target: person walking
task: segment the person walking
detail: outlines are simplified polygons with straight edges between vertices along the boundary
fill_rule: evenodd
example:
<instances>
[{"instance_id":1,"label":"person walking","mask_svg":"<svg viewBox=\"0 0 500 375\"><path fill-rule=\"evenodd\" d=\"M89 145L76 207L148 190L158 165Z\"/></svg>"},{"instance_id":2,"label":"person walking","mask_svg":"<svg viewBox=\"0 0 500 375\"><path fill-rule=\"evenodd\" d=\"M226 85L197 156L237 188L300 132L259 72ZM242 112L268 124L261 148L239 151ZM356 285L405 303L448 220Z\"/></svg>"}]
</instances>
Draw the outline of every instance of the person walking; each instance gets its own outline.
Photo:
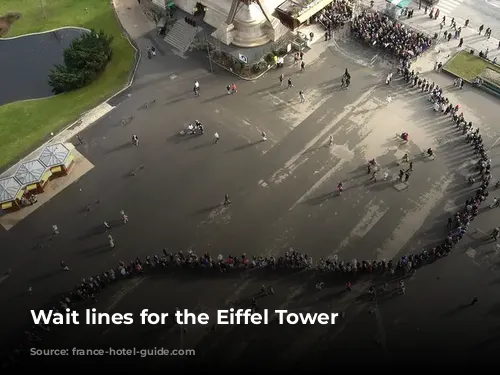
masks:
<instances>
[{"instance_id":1,"label":"person walking","mask_svg":"<svg viewBox=\"0 0 500 375\"><path fill-rule=\"evenodd\" d=\"M108 238L109 246L112 250L113 249L115 248L115 244L114 239L111 234L108 234Z\"/></svg>"},{"instance_id":2,"label":"person walking","mask_svg":"<svg viewBox=\"0 0 500 375\"><path fill-rule=\"evenodd\" d=\"M302 90L300 90L299 93L300 103L304 103L305 101L304 91Z\"/></svg>"},{"instance_id":3,"label":"person walking","mask_svg":"<svg viewBox=\"0 0 500 375\"><path fill-rule=\"evenodd\" d=\"M215 131L214 136L213 143L216 144L219 142L220 137L217 131L216 133Z\"/></svg>"},{"instance_id":4,"label":"person walking","mask_svg":"<svg viewBox=\"0 0 500 375\"><path fill-rule=\"evenodd\" d=\"M265 132L263 131L261 131L261 132L262 141L267 141L267 136Z\"/></svg>"},{"instance_id":5,"label":"person walking","mask_svg":"<svg viewBox=\"0 0 500 375\"><path fill-rule=\"evenodd\" d=\"M223 205L224 203L224 205L228 205L228 204L232 203L228 194L225 194L224 199Z\"/></svg>"},{"instance_id":6,"label":"person walking","mask_svg":"<svg viewBox=\"0 0 500 375\"><path fill-rule=\"evenodd\" d=\"M124 224L128 223L129 220L128 215L125 214L124 210L122 210L120 211L121 219L123 223Z\"/></svg>"}]
</instances>

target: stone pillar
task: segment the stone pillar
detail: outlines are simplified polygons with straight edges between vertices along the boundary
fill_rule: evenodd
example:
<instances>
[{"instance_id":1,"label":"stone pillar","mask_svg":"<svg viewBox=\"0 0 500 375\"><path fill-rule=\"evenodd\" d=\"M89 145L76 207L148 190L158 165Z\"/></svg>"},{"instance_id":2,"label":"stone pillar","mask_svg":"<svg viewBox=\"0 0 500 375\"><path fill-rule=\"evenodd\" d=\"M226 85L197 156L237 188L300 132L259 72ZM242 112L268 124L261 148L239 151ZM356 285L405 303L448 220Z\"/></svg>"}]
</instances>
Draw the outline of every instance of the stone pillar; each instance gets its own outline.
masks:
<instances>
[{"instance_id":1,"label":"stone pillar","mask_svg":"<svg viewBox=\"0 0 500 375\"><path fill-rule=\"evenodd\" d=\"M229 24L225 23L219 27L219 28L211 35L226 45L230 45L233 42L236 31L234 26L233 24L227 25Z\"/></svg>"}]
</instances>

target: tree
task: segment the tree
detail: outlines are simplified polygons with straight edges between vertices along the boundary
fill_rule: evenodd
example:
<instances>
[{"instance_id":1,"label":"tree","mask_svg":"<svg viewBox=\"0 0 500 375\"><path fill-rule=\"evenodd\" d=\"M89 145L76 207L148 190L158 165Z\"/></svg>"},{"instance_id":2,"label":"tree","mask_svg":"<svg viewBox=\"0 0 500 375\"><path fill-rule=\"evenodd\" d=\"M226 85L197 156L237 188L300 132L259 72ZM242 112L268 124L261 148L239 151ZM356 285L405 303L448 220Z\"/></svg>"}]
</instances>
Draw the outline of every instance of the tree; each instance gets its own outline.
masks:
<instances>
[{"instance_id":1,"label":"tree","mask_svg":"<svg viewBox=\"0 0 500 375\"><path fill-rule=\"evenodd\" d=\"M89 33L84 33L80 37L76 38L64 52L64 64L55 66L49 74L49 83L52 87L52 91L57 94L78 89L87 85L97 78L105 69L112 57L113 53L111 46L113 38L101 31L97 33L93 30Z\"/></svg>"}]
</instances>

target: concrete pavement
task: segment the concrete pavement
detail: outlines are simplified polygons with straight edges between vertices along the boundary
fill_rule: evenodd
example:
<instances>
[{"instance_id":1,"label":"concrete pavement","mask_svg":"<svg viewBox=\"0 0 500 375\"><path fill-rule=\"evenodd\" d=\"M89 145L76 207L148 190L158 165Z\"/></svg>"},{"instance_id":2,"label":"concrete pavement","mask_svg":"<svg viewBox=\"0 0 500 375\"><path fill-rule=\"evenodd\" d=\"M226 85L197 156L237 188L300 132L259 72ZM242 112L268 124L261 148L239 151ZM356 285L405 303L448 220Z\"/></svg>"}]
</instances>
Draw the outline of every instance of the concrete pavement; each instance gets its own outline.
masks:
<instances>
[{"instance_id":1,"label":"concrete pavement","mask_svg":"<svg viewBox=\"0 0 500 375\"><path fill-rule=\"evenodd\" d=\"M170 320L163 326L74 326L59 330L45 342L47 347L112 348L133 346L138 349L155 348L194 350L196 355L179 357L103 357L92 359L95 366L110 365L120 368L139 364L142 369L153 369L159 366L176 365L179 372L209 367L215 369L248 361L247 368L271 370L325 368L331 361L332 352L346 360L362 357L373 367L381 367L389 363L406 363L408 353L425 351L426 355L418 362L428 365L463 365L473 363L480 368L489 364L496 350L498 319L498 304L487 302L499 291L498 274L487 272L458 255L419 270L414 277L406 279L407 293L403 296L396 293L397 281L390 283L386 293L379 292L384 280L375 281L380 296L377 302L371 301L366 291L372 283L359 279L350 294L344 291L342 278L318 274L289 272L277 274L261 272L257 275L251 273L242 278L227 274L223 277L203 276L203 273L177 272L126 281L107 290L93 307L109 313L130 312L137 316L144 307L153 312L172 312L179 306L192 312L208 314L212 322L207 325L187 325L185 333ZM258 298L259 307L272 310L285 309L295 313L335 312L344 314L334 326L281 326L273 318L269 326L213 326L216 309L245 308L259 291L262 284L272 286L276 294ZM88 359L71 357L45 359L46 364L62 365L66 363L90 368ZM320 293L314 290L317 281L324 281L324 288ZM473 296L479 296L479 304L469 307Z\"/></svg>"},{"instance_id":2,"label":"concrete pavement","mask_svg":"<svg viewBox=\"0 0 500 375\"><path fill-rule=\"evenodd\" d=\"M142 64L133 87L113 104L115 109L81 135L87 141L79 150L96 166L93 170L11 231L0 235L4 249L0 261L13 272L0 281L2 316L9 324L0 326L2 337L18 334L31 309L43 306L50 297L60 294L82 278L112 267L119 261L160 252L165 246L171 251L193 247L199 252L278 255L292 247L318 258L336 254L342 259L386 259L427 247L433 240L428 229L441 238L446 234L443 219L448 213L442 204L464 193L465 186L450 190L464 178L457 171L471 149L452 138L448 120L435 117L424 97L398 85L383 86L384 64L378 64L377 52L362 49L346 40L333 44L313 62L306 60L307 71L302 73L294 66L281 71L295 83L291 90L278 85L279 70L259 81L239 83L239 93L228 96L224 87L235 78L217 70L213 75L193 59L176 68L163 54ZM427 351L443 356L439 348L451 341L464 353L488 339L499 322L495 312L496 274L488 273L471 261L469 256L459 252L419 272L414 280L408 281L408 295L379 305L375 318L367 312L371 306L363 299L370 284L360 282L350 297L341 293L342 278L332 282L327 275L308 278L265 276L247 279L206 278L185 276L153 277L139 284L122 284L99 297L98 308L102 311L128 311L148 307L166 312L177 306L211 311L234 300L247 301L262 283L274 284L278 295L263 303L271 307L327 311L345 310L348 326L336 326L331 330L303 327L284 330L231 329L213 338L202 327L183 337L172 328L133 327L120 329L84 328L56 333L49 346L140 345L197 347L202 351L204 364L211 358L266 358L261 363L289 361L295 365L307 365L312 358L331 358L331 347L342 357L399 358L399 354ZM370 181L365 169L366 160L375 158L392 177L399 169L397 163L406 151L416 159L409 185ZM496 137L495 123L486 118L490 104L473 90L452 93L487 137ZM112 225L117 250L110 253L101 222L115 223L122 208L131 218L127 226ZM179 137L180 128L197 118L205 124L206 134L201 137ZM478 309L447 315L477 295L482 299ZM340 77L347 66L353 78L349 90L340 90ZM428 163L416 156L429 147L434 147L439 158ZM325 296L317 297L312 291L315 282L323 278L329 289ZM401 146L395 135L403 130L410 132L410 144ZM344 181L346 192L339 197L332 194L338 181ZM201 96L195 99L191 90L195 79L201 83ZM130 134L139 134L140 147L130 147ZM449 335L465 324L467 334L456 338ZM56 237L50 236L52 223L58 225L62 234ZM234 202L225 208L220 205L226 192ZM306 103L298 103L299 89L305 88ZM451 86L449 77L436 76L443 86ZM59 261L64 260L72 271L60 271ZM215 146L211 137L216 130L222 138ZM267 132L269 141L260 142L260 130ZM151 366L164 365L164 359L155 358ZM334 145L327 148L328 136L334 135ZM133 120L122 126L121 120L132 116ZM27 296L27 287L33 286L33 295Z\"/></svg>"},{"instance_id":3,"label":"concrete pavement","mask_svg":"<svg viewBox=\"0 0 500 375\"><path fill-rule=\"evenodd\" d=\"M410 8L415 9L414 16L409 19L406 17L400 17L399 20L404 23L423 31L431 35L438 32L439 38L439 42L432 52L427 53L424 57L417 62L418 66L422 72L432 70L435 60L444 63L457 52L463 49L467 50L474 49L478 52L489 50L488 56L492 61L494 57L500 56L499 41L495 36L499 36L499 31L496 23L489 24L481 18L472 18L469 12L462 12L457 14L457 10L465 3L458 0L441 0L435 8L443 8L437 21L428 17L430 7L425 15L423 6L419 11L418 2L412 4ZM455 18L457 27L462 27L462 31L461 35L464 39L464 43L462 47L458 48L459 40L452 39L450 42L446 42L443 36L445 31L450 31L451 18ZM481 37L477 29L484 23L484 29L491 27L493 36L490 38L484 37L484 30ZM376 0L373 8L383 11L386 6L386 0ZM446 16L446 26L442 29L439 27L443 16ZM369 0L363 0L364 7L369 7ZM469 27L464 27L466 18L470 20ZM492 10L492 14L496 14L497 11Z\"/></svg>"}]
</instances>

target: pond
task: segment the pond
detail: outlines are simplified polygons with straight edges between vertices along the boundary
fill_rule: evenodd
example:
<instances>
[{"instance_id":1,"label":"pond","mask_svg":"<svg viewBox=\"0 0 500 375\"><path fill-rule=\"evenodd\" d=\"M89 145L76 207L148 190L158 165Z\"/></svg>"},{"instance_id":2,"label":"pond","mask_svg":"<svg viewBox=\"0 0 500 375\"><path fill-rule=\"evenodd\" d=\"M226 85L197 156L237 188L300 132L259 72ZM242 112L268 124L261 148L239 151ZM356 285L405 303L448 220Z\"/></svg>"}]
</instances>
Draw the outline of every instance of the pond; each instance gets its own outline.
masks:
<instances>
[{"instance_id":1,"label":"pond","mask_svg":"<svg viewBox=\"0 0 500 375\"><path fill-rule=\"evenodd\" d=\"M79 28L64 28L42 33L10 38L0 39L0 105L22 100L48 97L53 95L48 80L48 76L54 65L63 63L63 50L70 46L71 41L87 31Z\"/></svg>"}]
</instances>

